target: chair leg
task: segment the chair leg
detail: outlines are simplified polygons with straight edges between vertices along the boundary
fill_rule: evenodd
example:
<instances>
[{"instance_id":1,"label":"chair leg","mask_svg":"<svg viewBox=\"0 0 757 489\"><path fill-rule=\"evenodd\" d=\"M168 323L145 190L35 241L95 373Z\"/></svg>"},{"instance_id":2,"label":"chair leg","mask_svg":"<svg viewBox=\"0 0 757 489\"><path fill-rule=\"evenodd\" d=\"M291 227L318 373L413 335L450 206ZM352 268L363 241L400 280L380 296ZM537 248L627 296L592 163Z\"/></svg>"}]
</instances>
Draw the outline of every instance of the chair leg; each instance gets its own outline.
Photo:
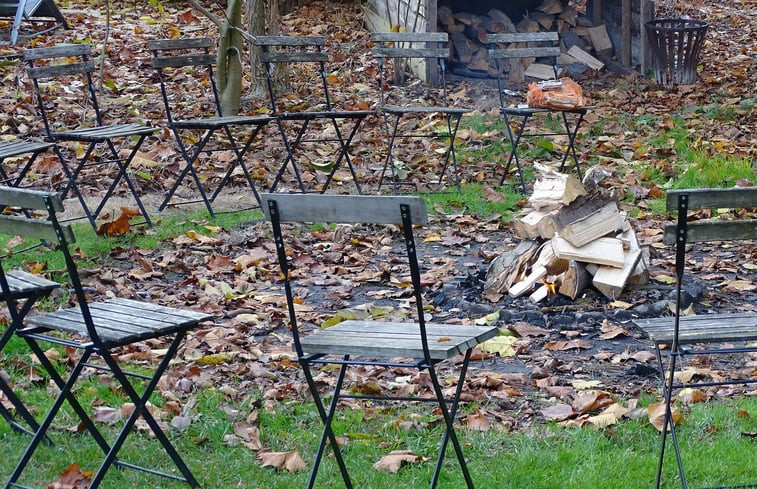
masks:
<instances>
[{"instance_id":1,"label":"chair leg","mask_svg":"<svg viewBox=\"0 0 757 489\"><path fill-rule=\"evenodd\" d=\"M147 135L142 134L133 146L129 154L126 158L121 158L114 144L110 138L105 140L111 152L114 161L120 169L101 201L95 212L95 218L99 215L102 210L121 179L125 181L147 225L152 226L149 216L127 172L127 170L142 144Z\"/></svg>"},{"instance_id":2,"label":"chair leg","mask_svg":"<svg viewBox=\"0 0 757 489\"><path fill-rule=\"evenodd\" d=\"M246 165L243 158L249 149L253 141L262 128L262 125L257 125L251 134L240 151L234 139L229 126L223 126L230 144L235 154L236 160L231 165L210 198L210 202L214 202L216 198L231 178L233 172L238 164L241 168L246 180L259 206L261 205L261 199Z\"/></svg>"},{"instance_id":3,"label":"chair leg","mask_svg":"<svg viewBox=\"0 0 757 489\"><path fill-rule=\"evenodd\" d=\"M64 172L68 180L68 182L61 193L61 198L65 199L69 191L73 190L76 194L82 208L93 229L97 230L95 219L86 202L83 195L78 186L77 181L79 175L83 169L87 160L95 147L95 143L90 143L83 158L77 162L77 165L73 172L71 170L57 144L54 147L54 151L57 155L61 163Z\"/></svg>"},{"instance_id":4,"label":"chair leg","mask_svg":"<svg viewBox=\"0 0 757 489\"><path fill-rule=\"evenodd\" d=\"M340 144L340 151L337 157L334 165L325 182L321 193L325 193L334 175L340 166L341 161L344 157L346 161L356 187L356 191L358 195L362 195L362 191L359 183L357 174L352 163L352 161L348 151L350 145L362 121L362 118L356 118L353 127L346 139L342 137L336 118L332 117L331 119L335 132L336 136Z\"/></svg>"},{"instance_id":5,"label":"chair leg","mask_svg":"<svg viewBox=\"0 0 757 489\"><path fill-rule=\"evenodd\" d=\"M9 385L0 378L0 389L19 415L27 424L29 429L20 424L7 408L0 402L0 414L15 431L32 435L38 430L39 426L34 418L21 401L12 390Z\"/></svg>"},{"instance_id":6,"label":"chair leg","mask_svg":"<svg viewBox=\"0 0 757 489\"><path fill-rule=\"evenodd\" d=\"M511 144L511 153L509 154L505 169L501 179L499 185L502 186L509 172L510 166L513 160L515 161L520 181L522 192L526 194L526 188L522 169L518 155L517 150L529 117L528 115L523 116L523 119L521 125L518 130L517 135L514 135L510 126L510 121L507 114L503 114L506 126L506 133Z\"/></svg>"},{"instance_id":7,"label":"chair leg","mask_svg":"<svg viewBox=\"0 0 757 489\"><path fill-rule=\"evenodd\" d=\"M290 143L289 138L287 138L284 126L280 119L277 119L277 123L287 154L284 162L279 169L269 190L270 193L274 192L284 173L289 163L292 162L292 167L296 177L302 193L306 193L307 192L294 156L294 152L296 149L305 132L308 122L306 119L298 132L294 142Z\"/></svg>"},{"instance_id":8,"label":"chair leg","mask_svg":"<svg viewBox=\"0 0 757 489\"><path fill-rule=\"evenodd\" d=\"M316 479L319 466L322 460L326 445L326 439L330 442L343 480L345 484L346 489L352 489L352 484L337 441L331 427L332 422L339 396L343 383L347 367L346 362L341 365L328 413L324 408L323 403L319 394L310 369L312 365L305 359L300 359L300 364L307 381L312 396L318 412L324 425L323 431L316 456L314 460L307 488L312 489ZM350 359L345 355L344 360Z\"/></svg>"},{"instance_id":9,"label":"chair leg","mask_svg":"<svg viewBox=\"0 0 757 489\"><path fill-rule=\"evenodd\" d=\"M391 134L389 134L388 121L388 115L385 115L385 128L388 138L387 153L382 171L379 179L378 190L380 190L386 173L387 167L391 169L393 192L395 195L398 193L397 180L393 159L393 154L394 142L397 135L401 118L401 114L395 115L395 120Z\"/></svg>"},{"instance_id":10,"label":"chair leg","mask_svg":"<svg viewBox=\"0 0 757 489\"><path fill-rule=\"evenodd\" d=\"M437 462L430 486L430 489L434 489L437 483L446 450L448 440L451 440L455 452L468 489L473 489L474 487L464 456L462 449L454 429L454 421L471 354L470 348L465 355L454 397L450 407L448 408L447 403L438 380L434 365L428 366L428 370L439 406L445 422L445 433L443 437Z\"/></svg>"},{"instance_id":11,"label":"chair leg","mask_svg":"<svg viewBox=\"0 0 757 489\"><path fill-rule=\"evenodd\" d=\"M562 171L567 160L568 156L572 156L579 180L582 180L582 174L578 158L575 149L575 140L579 128L583 120L584 115L583 111L578 113L578 118L575 125L571 131L566 111L562 111L561 113L563 120L566 133L569 139L568 148L563 157L559 170Z\"/></svg>"},{"instance_id":12,"label":"chair leg","mask_svg":"<svg viewBox=\"0 0 757 489\"><path fill-rule=\"evenodd\" d=\"M116 457L137 419L142 416L184 477L183 479L172 475L121 462L117 465L126 466L153 474L185 482L194 487L199 487L199 484L189 469L183 461L154 418L146 408L146 404L157 385L163 373L173 358L184 336L184 333L178 333L172 342L162 360L154 372L153 376L140 397L118 364L108 352L99 352L116 379L135 406L134 410L125 423L98 470L89 485L89 489L96 489L100 484L110 466L116 461Z\"/></svg>"},{"instance_id":13,"label":"chair leg","mask_svg":"<svg viewBox=\"0 0 757 489\"><path fill-rule=\"evenodd\" d=\"M214 132L213 130L206 131L199 144L195 147L192 155L190 155L177 129L174 129L174 135L185 163L185 167L179 175L158 209L160 213L166 208L181 184L187 174L191 174L192 178L211 217L215 216L212 207L199 177L194 167L195 162Z\"/></svg>"},{"instance_id":14,"label":"chair leg","mask_svg":"<svg viewBox=\"0 0 757 489\"><path fill-rule=\"evenodd\" d=\"M448 167L450 159L452 160L456 186L459 194L461 191L461 186L459 170L457 163L454 142L461 118L461 116L444 115L447 123L449 142L447 151L445 155L444 163L439 177L438 186L441 187L443 179ZM454 125L451 123L453 118L455 121Z\"/></svg>"},{"instance_id":15,"label":"chair leg","mask_svg":"<svg viewBox=\"0 0 757 489\"><path fill-rule=\"evenodd\" d=\"M656 344L656 353L661 374L665 409L663 428L661 436L661 443L656 480L656 488L660 489L664 458L667 440L668 427L675 454L678 470L681 481L682 489L687 489L688 487L686 479L672 411L672 395L674 387L675 379L674 375L678 353L670 351L669 356L669 363L667 372L665 371L663 358L659 345Z\"/></svg>"}]
</instances>

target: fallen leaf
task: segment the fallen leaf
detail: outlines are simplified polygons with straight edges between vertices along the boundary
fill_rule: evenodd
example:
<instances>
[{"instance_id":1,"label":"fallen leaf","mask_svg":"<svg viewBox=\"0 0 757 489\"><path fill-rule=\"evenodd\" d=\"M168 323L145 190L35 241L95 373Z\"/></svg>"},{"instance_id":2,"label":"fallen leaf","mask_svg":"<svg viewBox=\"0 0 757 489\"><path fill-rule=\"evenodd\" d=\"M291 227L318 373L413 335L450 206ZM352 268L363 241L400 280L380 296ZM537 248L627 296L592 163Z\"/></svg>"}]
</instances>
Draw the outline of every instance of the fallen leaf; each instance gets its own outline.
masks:
<instances>
[{"instance_id":1,"label":"fallen leaf","mask_svg":"<svg viewBox=\"0 0 757 489\"><path fill-rule=\"evenodd\" d=\"M46 485L45 489L84 489L88 488L91 481L92 471L81 471L78 465L74 463L68 466L61 475L61 477L56 481Z\"/></svg>"},{"instance_id":2,"label":"fallen leaf","mask_svg":"<svg viewBox=\"0 0 757 489\"><path fill-rule=\"evenodd\" d=\"M514 345L520 340L516 337L510 336L498 336L493 338L492 338L479 345L482 350L486 352L499 354L502 357L514 356L516 352Z\"/></svg>"},{"instance_id":3,"label":"fallen leaf","mask_svg":"<svg viewBox=\"0 0 757 489\"><path fill-rule=\"evenodd\" d=\"M601 413L595 416L588 417L588 422L598 428L602 428L616 424L620 419L631 410L617 403L614 403Z\"/></svg>"},{"instance_id":4,"label":"fallen leaf","mask_svg":"<svg viewBox=\"0 0 757 489\"><path fill-rule=\"evenodd\" d=\"M649 421L658 431L662 432L665 421L665 403L652 403L647 408L647 413ZM674 425L678 426L683 419L683 417L679 409L675 405L671 405L671 412Z\"/></svg>"},{"instance_id":5,"label":"fallen leaf","mask_svg":"<svg viewBox=\"0 0 757 489\"><path fill-rule=\"evenodd\" d=\"M542 409L542 414L546 420L553 421L562 421L571 417L574 413L572 406L564 403L557 403L543 410Z\"/></svg>"},{"instance_id":6,"label":"fallen leaf","mask_svg":"<svg viewBox=\"0 0 757 489\"><path fill-rule=\"evenodd\" d=\"M402 466L408 463L415 463L428 460L428 458L416 455L411 450L395 450L384 456L377 462L373 466L376 470L393 473L397 473Z\"/></svg>"},{"instance_id":7,"label":"fallen leaf","mask_svg":"<svg viewBox=\"0 0 757 489\"><path fill-rule=\"evenodd\" d=\"M545 346L546 350L559 351L574 349L591 349L591 345L585 340L575 339L576 340L564 341L554 341L548 342Z\"/></svg>"},{"instance_id":8,"label":"fallen leaf","mask_svg":"<svg viewBox=\"0 0 757 489\"><path fill-rule=\"evenodd\" d=\"M307 468L298 451L280 452L273 452L266 450L261 450L258 454L257 459L261 464L262 467L272 467L281 470L285 470L289 472L293 472L303 470Z\"/></svg>"}]
</instances>

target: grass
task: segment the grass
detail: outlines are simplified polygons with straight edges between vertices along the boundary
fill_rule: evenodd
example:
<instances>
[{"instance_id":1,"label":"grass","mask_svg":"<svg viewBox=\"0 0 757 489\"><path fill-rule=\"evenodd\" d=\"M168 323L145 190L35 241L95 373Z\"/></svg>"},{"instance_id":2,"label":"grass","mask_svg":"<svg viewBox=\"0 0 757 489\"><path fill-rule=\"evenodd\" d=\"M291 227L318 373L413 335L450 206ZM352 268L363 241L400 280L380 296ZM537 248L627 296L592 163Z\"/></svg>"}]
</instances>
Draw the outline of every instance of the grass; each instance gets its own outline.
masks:
<instances>
[{"instance_id":1,"label":"grass","mask_svg":"<svg viewBox=\"0 0 757 489\"><path fill-rule=\"evenodd\" d=\"M626 420L605 429L559 427L555 424L538 424L528 431L513 433L495 428L485 432L458 429L477 487L522 488L650 487L654 479L660 434L643 419ZM389 409L383 410L343 409L335 420L335 431L350 439L343 450L356 487L414 489L429 483L442 430L436 423L418 425L417 431L400 428L397 419L409 419L412 412L428 418L426 411ZM192 424L183 432L171 430L170 437L204 488L262 487L273 488L304 487L308 471L290 473L261 466L252 450L226 441L233 432L233 421L228 413L237 411L243 420L259 402L255 393L245 401L233 404L222 392L209 387L193 394ZM757 467L745 461L755 458L755 440L743 434L757 432L757 399L740 399L697 404L679 430L689 480L698 487L755 480ZM311 403L278 402L273 410L261 410L259 421L262 445L273 451L298 450L307 465L312 461L320 433L320 422ZM36 483L52 482L72 461L87 469L94 469L100 453L89 437L60 429L53 433L54 447L42 446L32 473ZM121 459L171 469L171 465L151 436L133 433ZM29 438L11 431L5 423L0 423L0 475L6 477ZM430 460L405 466L396 474L378 472L372 464L394 449L407 449ZM186 487L178 483L166 482L129 470L111 470L105 487L159 485L163 487ZM87 402L118 406L120 394L94 377L78 390ZM443 469L440 487L464 487L451 448ZM327 456L320 471L317 487L342 487L334 460ZM665 487L678 487L672 451L665 465ZM70 413L57 424L62 428L76 423ZM112 440L117 428L98 423ZM50 396L43 387L36 393L49 403Z\"/></svg>"}]
</instances>

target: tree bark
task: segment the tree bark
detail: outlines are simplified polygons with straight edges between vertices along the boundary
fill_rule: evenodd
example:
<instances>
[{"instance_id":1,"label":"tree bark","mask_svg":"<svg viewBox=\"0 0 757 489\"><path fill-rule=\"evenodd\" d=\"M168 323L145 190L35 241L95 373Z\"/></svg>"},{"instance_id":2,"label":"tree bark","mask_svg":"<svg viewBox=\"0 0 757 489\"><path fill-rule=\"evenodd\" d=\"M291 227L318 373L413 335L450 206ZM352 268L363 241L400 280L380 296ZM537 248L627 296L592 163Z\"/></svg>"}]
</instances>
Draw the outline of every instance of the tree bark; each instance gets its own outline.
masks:
<instances>
[{"instance_id":1,"label":"tree bark","mask_svg":"<svg viewBox=\"0 0 757 489\"><path fill-rule=\"evenodd\" d=\"M242 56L243 44L241 15L242 11L242 0L228 0L226 22L219 26L219 46L217 56L217 75L221 105L221 115L227 116L232 115L238 115L241 104L242 70Z\"/></svg>"}]
</instances>

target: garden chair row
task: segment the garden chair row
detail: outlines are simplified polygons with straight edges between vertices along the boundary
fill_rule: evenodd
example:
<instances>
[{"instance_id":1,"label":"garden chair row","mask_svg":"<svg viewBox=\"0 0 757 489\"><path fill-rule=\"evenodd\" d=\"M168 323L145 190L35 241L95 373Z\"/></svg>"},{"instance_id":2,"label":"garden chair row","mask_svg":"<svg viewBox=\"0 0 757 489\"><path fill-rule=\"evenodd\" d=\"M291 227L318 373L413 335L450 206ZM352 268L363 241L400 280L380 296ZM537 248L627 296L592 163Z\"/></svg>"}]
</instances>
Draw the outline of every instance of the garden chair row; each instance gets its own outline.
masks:
<instances>
[{"instance_id":1,"label":"garden chair row","mask_svg":"<svg viewBox=\"0 0 757 489\"><path fill-rule=\"evenodd\" d=\"M430 488L438 483L448 443L452 445L467 488L475 487L453 425L474 346L498 334L497 327L426 323L424 315L423 292L414 229L429 222L424 203L418 196L319 195L278 193L261 195L266 218L271 222L289 314L294 349L324 427L307 487L313 487L325 452L330 443L346 488L354 487L331 426L340 398L432 403L442 416L444 431ZM23 487L30 476L22 477L65 401L80 418L83 428L101 448L103 458L88 487L98 488L110 467L132 468L199 486L197 481L147 409L149 398L187 331L212 318L206 314L122 298L97 301L88 298L69 247L75 241L70 225L61 224L56 216L63 208L58 194L0 186L0 224L3 234L19 235L37 243L19 253L44 245L55 245L64 258L76 305L52 312L29 313L35 300L48 294L60 284L17 270L5 272L0 259L0 291L12 317L2 341L14 334L24 339L60 392L39 425L16 396L14 405L33 433L32 440L4 487ZM401 241L416 306L417 321L391 321L351 320L313 333L309 324L297 321L295 279L302 274L296 270L298 259L291 262L292 244L303 239L301 226L319 222L339 222L382 226ZM112 443L100 432L77 397L76 381L92 368L110 371L135 407ZM363 369L370 365L393 370L414 369L429 376L431 388L416 395L357 395L349 390L345 376L350 367ZM139 416L145 420L181 475L137 466L119 458L119 453ZM162 339L171 343L151 376L138 375L146 385L140 395L129 373L113 357L121 348L138 342ZM74 367L61 371L46 355L42 343L83 350ZM335 364L340 371L327 409L313 375L321 367L332 371ZM437 369L445 361L460 373L452 393L444 393Z\"/></svg>"}]
</instances>

